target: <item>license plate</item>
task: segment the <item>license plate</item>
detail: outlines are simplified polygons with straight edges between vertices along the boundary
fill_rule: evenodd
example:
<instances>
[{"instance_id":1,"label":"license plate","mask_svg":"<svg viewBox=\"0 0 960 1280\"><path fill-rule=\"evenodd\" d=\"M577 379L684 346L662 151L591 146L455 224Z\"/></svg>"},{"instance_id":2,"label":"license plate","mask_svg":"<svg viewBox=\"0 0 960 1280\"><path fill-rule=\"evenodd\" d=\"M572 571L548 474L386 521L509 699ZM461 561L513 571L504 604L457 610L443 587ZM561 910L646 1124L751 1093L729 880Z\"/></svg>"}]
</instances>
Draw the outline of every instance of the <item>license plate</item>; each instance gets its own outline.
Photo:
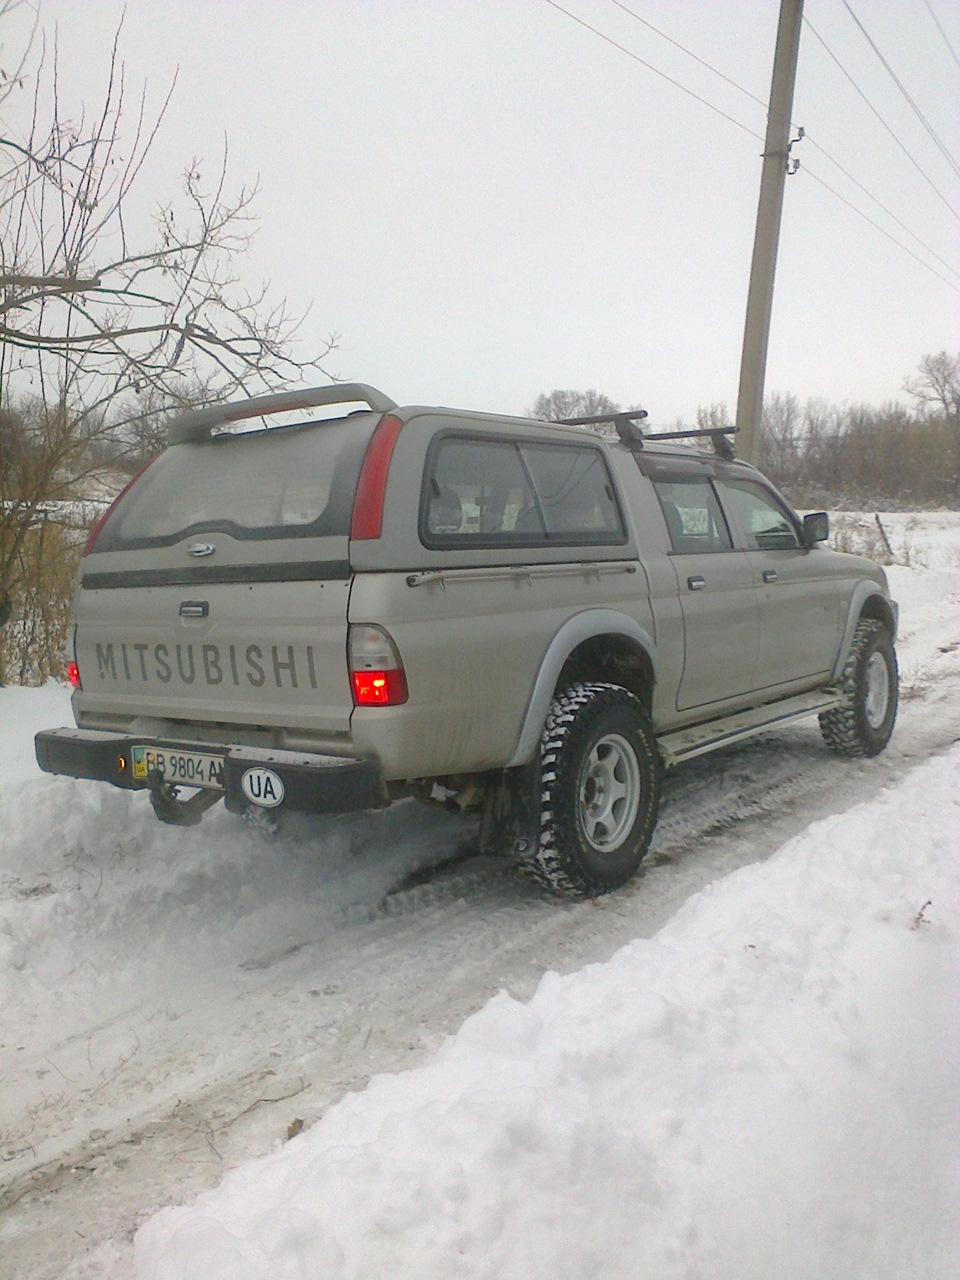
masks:
<instances>
[{"instance_id":1,"label":"license plate","mask_svg":"<svg viewBox=\"0 0 960 1280\"><path fill-rule=\"evenodd\" d=\"M150 773L157 770L168 784L217 789L223 790L223 757L180 749L137 745L132 748L133 778L147 782Z\"/></svg>"}]
</instances>

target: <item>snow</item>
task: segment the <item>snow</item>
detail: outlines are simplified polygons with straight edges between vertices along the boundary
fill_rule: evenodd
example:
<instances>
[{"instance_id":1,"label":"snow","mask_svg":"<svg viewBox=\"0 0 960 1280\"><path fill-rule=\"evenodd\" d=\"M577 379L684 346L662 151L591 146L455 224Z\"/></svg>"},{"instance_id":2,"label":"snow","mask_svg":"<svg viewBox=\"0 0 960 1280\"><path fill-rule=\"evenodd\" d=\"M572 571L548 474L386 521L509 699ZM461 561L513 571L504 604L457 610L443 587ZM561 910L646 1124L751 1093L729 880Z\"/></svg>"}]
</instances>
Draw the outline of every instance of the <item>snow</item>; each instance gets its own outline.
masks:
<instances>
[{"instance_id":1,"label":"snow","mask_svg":"<svg viewBox=\"0 0 960 1280\"><path fill-rule=\"evenodd\" d=\"M34 736L39 728L74 724L70 704L70 687L64 684L51 682L41 689L14 687L0 687L0 798L14 794L21 783L38 778L38 772L34 749Z\"/></svg>"},{"instance_id":2,"label":"snow","mask_svg":"<svg viewBox=\"0 0 960 1280\"><path fill-rule=\"evenodd\" d=\"M956 511L874 513L844 511L830 514L830 545L839 550L848 550L858 554L869 554L883 563L885 554L881 533L886 535L896 564L918 568L956 568L960 563L960 538Z\"/></svg>"},{"instance_id":3,"label":"snow","mask_svg":"<svg viewBox=\"0 0 960 1280\"><path fill-rule=\"evenodd\" d=\"M960 749L922 766L875 801L814 825L763 865L743 869L697 896L656 938L623 948L611 961L564 977L548 974L529 1003L501 992L421 1069L379 1078L269 1157L242 1167L190 1207L164 1210L140 1230L135 1246L140 1280L301 1280L308 1276L498 1277L730 1277L943 1277L960 1275L960 1109L956 1092L960 1031L954 980L960 966Z\"/></svg>"},{"instance_id":4,"label":"snow","mask_svg":"<svg viewBox=\"0 0 960 1280\"><path fill-rule=\"evenodd\" d=\"M0 1233L1 1280L145 1280L416 1276L786 1277L951 1277L960 1274L957 966L960 649L960 516L882 516L901 563L887 569L900 608L903 699L893 743L877 760L840 765L822 749L815 722L703 760L672 773L650 860L638 881L598 903L556 904L502 868L475 859L433 878L428 870L464 840L463 820L410 804L347 819L295 819L273 842L217 809L191 832L160 826L142 796L38 774L32 733L71 720L67 688L0 689Z\"/></svg>"}]
</instances>

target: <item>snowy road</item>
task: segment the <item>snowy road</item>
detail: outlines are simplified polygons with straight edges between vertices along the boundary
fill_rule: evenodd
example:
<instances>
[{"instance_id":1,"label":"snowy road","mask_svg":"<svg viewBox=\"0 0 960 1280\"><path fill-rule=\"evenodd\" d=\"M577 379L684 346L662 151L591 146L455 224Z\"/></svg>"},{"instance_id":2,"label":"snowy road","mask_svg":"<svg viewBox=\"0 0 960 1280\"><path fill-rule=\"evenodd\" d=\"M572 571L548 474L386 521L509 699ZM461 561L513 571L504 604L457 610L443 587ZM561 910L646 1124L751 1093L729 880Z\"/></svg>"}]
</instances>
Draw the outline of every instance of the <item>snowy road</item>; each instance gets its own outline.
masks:
<instances>
[{"instance_id":1,"label":"snowy road","mask_svg":"<svg viewBox=\"0 0 960 1280\"><path fill-rule=\"evenodd\" d=\"M277 1145L302 1122L309 1126L348 1090L363 1087L373 1074L418 1064L500 989L529 997L546 969L569 972L657 931L694 891L738 867L763 858L812 821L870 798L957 739L960 701L960 570L893 570L891 586L902 602L904 698L892 746L875 761L843 764L824 752L815 723L692 763L668 778L662 817L644 873L624 891L590 904L557 904L517 877L506 864L454 854L468 847L470 824L408 803L383 813L335 821L299 819L272 841L216 811L195 832L157 825L144 798L35 774L23 749L35 727L68 721L63 691L0 690L3 742L0 962L2 966L0 1279L132 1276L131 1234L150 1211L214 1185L229 1167Z\"/></svg>"}]
</instances>

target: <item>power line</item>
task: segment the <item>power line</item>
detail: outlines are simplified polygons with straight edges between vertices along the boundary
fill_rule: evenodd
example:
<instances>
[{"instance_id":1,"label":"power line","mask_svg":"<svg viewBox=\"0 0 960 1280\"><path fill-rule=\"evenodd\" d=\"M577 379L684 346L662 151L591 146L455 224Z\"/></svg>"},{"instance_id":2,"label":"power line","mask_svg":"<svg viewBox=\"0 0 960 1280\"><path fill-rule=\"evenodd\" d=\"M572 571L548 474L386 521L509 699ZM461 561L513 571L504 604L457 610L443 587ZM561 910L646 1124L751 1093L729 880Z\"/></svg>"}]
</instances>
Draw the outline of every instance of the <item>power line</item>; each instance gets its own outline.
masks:
<instances>
[{"instance_id":1,"label":"power line","mask_svg":"<svg viewBox=\"0 0 960 1280\"><path fill-rule=\"evenodd\" d=\"M724 82L744 95L765 110L768 106L767 102L758 97L705 60L647 20L619 0L610 0L616 7L659 36L674 47L678 49Z\"/></svg>"},{"instance_id":2,"label":"power line","mask_svg":"<svg viewBox=\"0 0 960 1280\"><path fill-rule=\"evenodd\" d=\"M954 275L960 276L959 272L919 236L819 143L809 132L805 132L804 139L819 152L932 257ZM613 5L733 88L766 110L768 104L683 44L650 22L620 0L609 0Z\"/></svg>"},{"instance_id":3,"label":"power line","mask_svg":"<svg viewBox=\"0 0 960 1280\"><path fill-rule=\"evenodd\" d=\"M952 155L906 88L850 6L848 0L842 0L845 8L913 111L932 140L954 171L960 176L960 165Z\"/></svg>"},{"instance_id":4,"label":"power line","mask_svg":"<svg viewBox=\"0 0 960 1280\"><path fill-rule=\"evenodd\" d=\"M955 292L960 293L960 286L948 279L904 244L845 197L838 192L816 173L805 167L803 172L824 188L870 225L901 249ZM953 268L948 266L952 272Z\"/></svg>"},{"instance_id":5,"label":"power line","mask_svg":"<svg viewBox=\"0 0 960 1280\"><path fill-rule=\"evenodd\" d=\"M847 178L932 257L954 275L960 277L960 272L942 257L863 184L809 135L805 134L804 141L808 141ZM803 171L808 173L829 190L833 190L805 165ZM871 221L872 226L878 225Z\"/></svg>"},{"instance_id":6,"label":"power line","mask_svg":"<svg viewBox=\"0 0 960 1280\"><path fill-rule=\"evenodd\" d=\"M730 123L763 143L763 136L742 123L651 64L600 30L566 9L555 0L545 0L546 3L607 43L649 70Z\"/></svg>"},{"instance_id":7,"label":"power line","mask_svg":"<svg viewBox=\"0 0 960 1280\"><path fill-rule=\"evenodd\" d=\"M886 131L907 158L951 213L960 221L960 214L933 181L883 117L807 18L804 18L804 23Z\"/></svg>"},{"instance_id":8,"label":"power line","mask_svg":"<svg viewBox=\"0 0 960 1280\"><path fill-rule=\"evenodd\" d=\"M544 0L547 4L602 40L753 137L763 141L760 135L659 69L599 29L572 13L554 0ZM802 170L876 230L950 288L960 293L960 288L948 279L850 201L808 167ZM819 144L813 143L816 148L943 266L955 275L960 274L942 258L874 196ZM614 4L761 106L766 105L741 86L635 13L619 0L611 0ZM958 220L960 216L934 185L869 101L846 70L809 22L803 19L833 60L911 161L915 165Z\"/></svg>"},{"instance_id":9,"label":"power line","mask_svg":"<svg viewBox=\"0 0 960 1280\"><path fill-rule=\"evenodd\" d=\"M955 61L960 68L960 58L953 47L933 9L930 0L924 0L927 9L943 40Z\"/></svg>"}]
</instances>

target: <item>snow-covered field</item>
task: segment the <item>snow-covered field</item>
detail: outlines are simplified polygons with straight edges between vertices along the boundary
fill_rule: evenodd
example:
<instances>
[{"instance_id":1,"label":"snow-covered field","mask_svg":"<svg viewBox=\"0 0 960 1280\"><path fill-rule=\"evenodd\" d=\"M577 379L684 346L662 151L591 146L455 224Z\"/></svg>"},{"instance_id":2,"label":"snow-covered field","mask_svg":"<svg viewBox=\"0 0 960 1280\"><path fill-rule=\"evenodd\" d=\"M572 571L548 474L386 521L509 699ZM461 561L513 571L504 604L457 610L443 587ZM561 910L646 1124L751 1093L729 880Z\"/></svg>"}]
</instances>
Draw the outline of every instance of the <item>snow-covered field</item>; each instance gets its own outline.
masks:
<instances>
[{"instance_id":1,"label":"snow-covered field","mask_svg":"<svg viewBox=\"0 0 960 1280\"><path fill-rule=\"evenodd\" d=\"M464 856L444 864L471 833L462 821L406 803L382 814L293 821L274 842L216 810L193 832L157 825L143 797L40 775L32 761L32 732L70 719L64 688L0 691L0 1279L281 1280L311 1277L787 1277L951 1278L960 1275L960 1015L955 990L960 952L960 625L960 517L883 516L898 561L888 571L901 608L902 706L893 743L877 761L839 763L822 749L814 722L690 764L669 777L661 822L645 872L627 890L594 903L555 904L499 863Z\"/></svg>"}]
</instances>

